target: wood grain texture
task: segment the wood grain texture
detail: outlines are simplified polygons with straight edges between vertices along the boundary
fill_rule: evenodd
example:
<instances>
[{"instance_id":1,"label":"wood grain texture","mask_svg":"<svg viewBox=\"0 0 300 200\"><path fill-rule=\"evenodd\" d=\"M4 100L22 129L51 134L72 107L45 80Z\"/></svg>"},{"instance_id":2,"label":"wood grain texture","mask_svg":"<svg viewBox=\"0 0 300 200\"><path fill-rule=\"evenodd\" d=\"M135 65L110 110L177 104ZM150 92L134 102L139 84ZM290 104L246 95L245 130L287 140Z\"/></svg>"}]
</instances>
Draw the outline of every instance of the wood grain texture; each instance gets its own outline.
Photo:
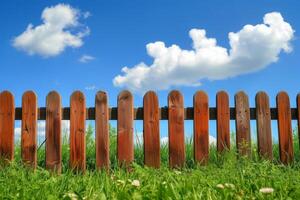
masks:
<instances>
[{"instance_id":1,"label":"wood grain texture","mask_svg":"<svg viewBox=\"0 0 300 200\"><path fill-rule=\"evenodd\" d=\"M168 100L168 114L169 118L168 122L169 140L169 164L171 168L183 167L185 164L185 150L184 129L184 105L183 98L182 94L178 91L174 90L169 93Z\"/></svg>"},{"instance_id":2,"label":"wood grain texture","mask_svg":"<svg viewBox=\"0 0 300 200\"><path fill-rule=\"evenodd\" d=\"M257 131L258 151L260 157L271 160L273 159L272 147L272 143L271 122L271 116L270 112L269 99L268 95L264 92L258 92L255 99L256 103L256 114L257 120L256 118L257 126Z\"/></svg>"},{"instance_id":3,"label":"wood grain texture","mask_svg":"<svg viewBox=\"0 0 300 200\"><path fill-rule=\"evenodd\" d=\"M61 122L62 115L61 110L61 98L59 94L55 91L51 91L47 96L46 101L46 150L45 154L46 160L46 169L47 169L54 172L61 173L62 165L62 145Z\"/></svg>"},{"instance_id":4,"label":"wood grain texture","mask_svg":"<svg viewBox=\"0 0 300 200\"><path fill-rule=\"evenodd\" d=\"M22 99L22 109L21 140L21 155L23 163L30 166L34 168L36 168L37 164L37 123L38 113L37 98L36 94L32 91L28 91L23 94Z\"/></svg>"},{"instance_id":5,"label":"wood grain texture","mask_svg":"<svg viewBox=\"0 0 300 200\"><path fill-rule=\"evenodd\" d=\"M96 167L99 169L109 169L110 165L109 152L109 117L108 108L109 110L108 103L108 97L107 93L103 91L99 91L96 95L95 102L95 119L96 141Z\"/></svg>"},{"instance_id":6,"label":"wood grain texture","mask_svg":"<svg viewBox=\"0 0 300 200\"><path fill-rule=\"evenodd\" d=\"M70 166L72 170L84 172L86 169L86 146L85 127L86 111L86 107L85 98L82 92L78 91L76 91L71 95L70 104Z\"/></svg>"},{"instance_id":7,"label":"wood grain texture","mask_svg":"<svg viewBox=\"0 0 300 200\"><path fill-rule=\"evenodd\" d=\"M217 149L220 153L227 149L230 149L230 115L229 102L229 98L227 92L223 91L219 91L216 96L217 119L216 124L217 122Z\"/></svg>"},{"instance_id":8,"label":"wood grain texture","mask_svg":"<svg viewBox=\"0 0 300 200\"><path fill-rule=\"evenodd\" d=\"M193 102L194 108L194 158L196 162L203 164L207 164L209 156L209 103L207 94L203 91L198 91L194 96Z\"/></svg>"},{"instance_id":9,"label":"wood grain texture","mask_svg":"<svg viewBox=\"0 0 300 200\"><path fill-rule=\"evenodd\" d=\"M292 162L294 158L293 143L292 127L291 122L291 114L289 98L288 94L285 92L279 92L276 99L277 103L278 115L278 125L279 143L280 159L283 164L288 164Z\"/></svg>"},{"instance_id":10,"label":"wood grain texture","mask_svg":"<svg viewBox=\"0 0 300 200\"><path fill-rule=\"evenodd\" d=\"M144 130L143 135L144 133L144 161L145 165L150 167L159 168L160 166L160 132L159 119L160 115L159 110L159 105L158 98L155 92L151 91L150 91L145 94L143 101L144 110L143 114L144 114L143 128Z\"/></svg>"},{"instance_id":11,"label":"wood grain texture","mask_svg":"<svg viewBox=\"0 0 300 200\"><path fill-rule=\"evenodd\" d=\"M132 95L129 91L125 90L120 93L118 97L118 115L117 130L118 134L117 139L117 153L118 161L120 166L129 167L129 165L133 162L134 158L134 148L133 127L133 118L134 114L133 105L133 97Z\"/></svg>"},{"instance_id":12,"label":"wood grain texture","mask_svg":"<svg viewBox=\"0 0 300 200\"><path fill-rule=\"evenodd\" d=\"M248 97L242 90L235 95L236 121L235 119L236 127L236 144L238 151L239 155L246 156L250 156L251 154L251 142L250 121L250 113Z\"/></svg>"},{"instance_id":13,"label":"wood grain texture","mask_svg":"<svg viewBox=\"0 0 300 200\"><path fill-rule=\"evenodd\" d=\"M3 159L9 161L13 160L14 156L14 130L15 110L14 98L13 94L8 91L4 91L0 93L0 159Z\"/></svg>"},{"instance_id":14,"label":"wood grain texture","mask_svg":"<svg viewBox=\"0 0 300 200\"><path fill-rule=\"evenodd\" d=\"M299 146L300 144L300 93L299 93L296 98L297 110L297 120L298 134Z\"/></svg>"}]
</instances>

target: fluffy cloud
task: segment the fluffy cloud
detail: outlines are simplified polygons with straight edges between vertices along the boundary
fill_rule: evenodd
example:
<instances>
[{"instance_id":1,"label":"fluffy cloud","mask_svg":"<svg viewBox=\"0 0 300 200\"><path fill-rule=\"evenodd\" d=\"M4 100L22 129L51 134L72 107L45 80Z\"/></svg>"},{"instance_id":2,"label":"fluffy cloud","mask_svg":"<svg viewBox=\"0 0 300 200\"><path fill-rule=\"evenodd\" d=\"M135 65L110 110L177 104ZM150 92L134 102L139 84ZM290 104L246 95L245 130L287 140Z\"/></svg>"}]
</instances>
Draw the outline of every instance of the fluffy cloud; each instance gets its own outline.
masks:
<instances>
[{"instance_id":1,"label":"fluffy cloud","mask_svg":"<svg viewBox=\"0 0 300 200\"><path fill-rule=\"evenodd\" d=\"M261 70L279 59L279 54L283 51L287 53L291 52L290 42L294 36L294 31L289 23L285 22L280 13L276 12L272 12L265 15L263 19L263 24L254 25L246 25L239 31L235 33L231 31L228 35L229 38L230 50L218 45L215 38L207 38L205 29L194 29L190 30L189 35L193 42L193 50L187 50L182 49L177 45L173 45L166 47L165 43L160 41L148 44L146 47L148 55L155 59L151 65L147 65L143 62L133 67L124 67L122 70L123 74L116 76L113 80L114 85L120 87L125 87L133 91L144 92L151 89L156 90L160 90L167 89L173 86L200 86L203 79L214 80L219 80Z\"/></svg>"},{"instance_id":2,"label":"fluffy cloud","mask_svg":"<svg viewBox=\"0 0 300 200\"><path fill-rule=\"evenodd\" d=\"M13 39L13 46L18 49L22 50L26 52L30 55L40 55L44 57L48 57L55 56L63 52L66 47L77 48L83 46L83 38L89 34L89 29L78 21L81 16L85 17L86 14L81 14L79 10L73 8L69 5L61 4L51 7L48 7L44 9L41 16L43 23L40 25L35 27L30 23L27 28L23 33Z\"/></svg>"}]
</instances>

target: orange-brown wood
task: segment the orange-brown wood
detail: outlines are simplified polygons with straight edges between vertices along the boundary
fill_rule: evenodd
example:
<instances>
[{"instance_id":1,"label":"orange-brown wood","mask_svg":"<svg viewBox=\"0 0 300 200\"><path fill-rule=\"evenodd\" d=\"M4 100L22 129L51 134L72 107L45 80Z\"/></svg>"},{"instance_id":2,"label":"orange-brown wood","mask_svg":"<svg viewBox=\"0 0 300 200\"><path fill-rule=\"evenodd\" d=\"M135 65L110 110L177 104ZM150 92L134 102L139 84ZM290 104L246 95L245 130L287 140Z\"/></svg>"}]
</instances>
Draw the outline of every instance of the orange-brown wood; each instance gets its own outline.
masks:
<instances>
[{"instance_id":1,"label":"orange-brown wood","mask_svg":"<svg viewBox=\"0 0 300 200\"><path fill-rule=\"evenodd\" d=\"M260 157L271 160L273 159L272 147L272 143L271 122L271 116L269 103L269 99L268 95L264 92L258 92L255 99L256 101L256 113L257 131L258 151Z\"/></svg>"},{"instance_id":2,"label":"orange-brown wood","mask_svg":"<svg viewBox=\"0 0 300 200\"><path fill-rule=\"evenodd\" d=\"M12 94L8 91L4 91L0 93L0 159L8 160L9 161L13 160L14 156L14 127L15 111L14 98Z\"/></svg>"},{"instance_id":3,"label":"orange-brown wood","mask_svg":"<svg viewBox=\"0 0 300 200\"><path fill-rule=\"evenodd\" d=\"M285 92L281 92L277 94L276 102L277 100L278 118L278 127L279 141L280 159L283 164L288 164L292 162L294 158L293 143L292 127L291 122L291 112L289 98L288 94Z\"/></svg>"},{"instance_id":4,"label":"orange-brown wood","mask_svg":"<svg viewBox=\"0 0 300 200\"><path fill-rule=\"evenodd\" d=\"M133 127L134 112L133 103L133 98L132 94L128 91L125 90L120 93L118 97L118 115L117 130L118 134L117 139L117 153L118 161L120 166L128 167L133 161L134 159L134 148Z\"/></svg>"},{"instance_id":5,"label":"orange-brown wood","mask_svg":"<svg viewBox=\"0 0 300 200\"><path fill-rule=\"evenodd\" d=\"M23 94L22 101L22 123L21 128L22 126L21 139L21 155L23 163L30 166L34 168L36 168L37 164L37 125L38 113L37 98L36 94L32 91L28 91Z\"/></svg>"},{"instance_id":6,"label":"orange-brown wood","mask_svg":"<svg viewBox=\"0 0 300 200\"><path fill-rule=\"evenodd\" d=\"M236 121L235 119L236 125L236 144L239 154L243 156L250 156L251 154L251 142L250 121L250 113L248 97L242 90L235 95L235 99Z\"/></svg>"},{"instance_id":7,"label":"orange-brown wood","mask_svg":"<svg viewBox=\"0 0 300 200\"><path fill-rule=\"evenodd\" d=\"M72 170L84 172L86 168L86 151L85 130L86 108L85 98L82 92L78 91L76 91L71 95L70 104L70 166Z\"/></svg>"},{"instance_id":8,"label":"orange-brown wood","mask_svg":"<svg viewBox=\"0 0 300 200\"><path fill-rule=\"evenodd\" d=\"M99 169L109 169L110 164L109 155L109 114L108 109L109 111L108 102L108 96L106 92L100 91L96 94L95 103L95 119L96 141L96 167Z\"/></svg>"},{"instance_id":9,"label":"orange-brown wood","mask_svg":"<svg viewBox=\"0 0 300 200\"><path fill-rule=\"evenodd\" d=\"M194 96L194 128L194 157L195 161L202 164L206 164L208 162L209 154L209 103L207 94L203 91L198 91Z\"/></svg>"},{"instance_id":10,"label":"orange-brown wood","mask_svg":"<svg viewBox=\"0 0 300 200\"><path fill-rule=\"evenodd\" d=\"M217 93L216 99L217 119L217 148L218 152L222 152L227 149L230 149L230 116L229 99L228 95L225 91L221 91Z\"/></svg>"},{"instance_id":11,"label":"orange-brown wood","mask_svg":"<svg viewBox=\"0 0 300 200\"><path fill-rule=\"evenodd\" d=\"M300 94L298 94L296 99L297 107L297 118L298 132L298 137L299 143L300 145Z\"/></svg>"},{"instance_id":12,"label":"orange-brown wood","mask_svg":"<svg viewBox=\"0 0 300 200\"><path fill-rule=\"evenodd\" d=\"M61 173L62 165L62 145L61 122L62 117L61 108L61 98L59 94L55 91L51 91L47 96L46 101L46 150L45 154L46 160L46 169L59 173Z\"/></svg>"},{"instance_id":13,"label":"orange-brown wood","mask_svg":"<svg viewBox=\"0 0 300 200\"><path fill-rule=\"evenodd\" d=\"M143 123L144 131L144 161L145 165L150 167L159 168L160 166L160 140L159 113L159 105L158 98L155 92L151 91L150 91L145 94L143 101L144 113L143 111L144 119Z\"/></svg>"},{"instance_id":14,"label":"orange-brown wood","mask_svg":"<svg viewBox=\"0 0 300 200\"><path fill-rule=\"evenodd\" d=\"M169 142L169 163L170 167L183 167L185 163L185 150L184 129L184 103L182 94L178 91L174 90L175 91L171 91L168 97L168 114L169 120L168 120Z\"/></svg>"}]
</instances>

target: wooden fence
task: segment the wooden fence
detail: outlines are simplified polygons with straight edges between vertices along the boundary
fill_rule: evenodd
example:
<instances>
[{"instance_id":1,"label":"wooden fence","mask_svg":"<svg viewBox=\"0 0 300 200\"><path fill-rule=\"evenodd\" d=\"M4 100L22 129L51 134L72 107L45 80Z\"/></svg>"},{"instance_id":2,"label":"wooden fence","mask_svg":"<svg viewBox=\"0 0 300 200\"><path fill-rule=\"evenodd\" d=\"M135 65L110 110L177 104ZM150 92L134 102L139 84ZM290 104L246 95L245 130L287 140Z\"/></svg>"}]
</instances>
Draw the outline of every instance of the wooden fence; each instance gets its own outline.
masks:
<instances>
[{"instance_id":1,"label":"wooden fence","mask_svg":"<svg viewBox=\"0 0 300 200\"><path fill-rule=\"evenodd\" d=\"M209 150L209 120L216 120L217 126L217 151L222 152L230 148L230 120L236 120L236 143L239 155L251 155L250 120L256 120L257 126L258 152L260 156L266 159L272 159L272 143L271 120L277 120L278 127L280 159L282 163L287 164L291 163L294 157L293 146L293 140L291 120L297 120L300 124L300 95L297 96L297 108L290 108L289 97L287 93L279 92L276 98L276 108L270 108L268 95L263 92L257 93L255 100L256 104L255 108L249 108L248 96L243 92L238 92L235 96L235 107L229 108L229 95L224 91L218 92L216 96L216 108L210 108L207 94L201 90L195 93L193 101L193 107L184 108L183 97L179 91L170 91L168 98L168 106L160 108L156 92L150 91L145 94L142 108L134 108L132 94L128 91L123 91L119 94L117 108L109 108L108 94L101 91L96 94L95 101L95 107L86 108L85 97L80 91L75 91L70 97L70 107L62 107L60 95L55 90L48 94L46 100L46 107L37 108L37 95L32 91L25 92L22 98L22 108L15 108L13 95L8 91L2 91L0 95L0 158L10 160L14 159L14 120L22 120L21 143L21 156L23 161L35 168L37 164L37 120L46 120L46 140L45 144L46 152L46 168L60 173L62 165L62 141L61 124L62 120L70 120L70 168L84 171L86 168L85 135L85 120L95 120L96 168L109 168L109 120L117 120L117 154L118 162L128 166L134 159L134 134L133 126L134 120L143 120L144 140L144 164L156 168L160 167L160 120L168 120L169 143L169 167L182 167L185 162L184 120L194 120L194 161L204 164L208 162Z\"/></svg>"}]
</instances>

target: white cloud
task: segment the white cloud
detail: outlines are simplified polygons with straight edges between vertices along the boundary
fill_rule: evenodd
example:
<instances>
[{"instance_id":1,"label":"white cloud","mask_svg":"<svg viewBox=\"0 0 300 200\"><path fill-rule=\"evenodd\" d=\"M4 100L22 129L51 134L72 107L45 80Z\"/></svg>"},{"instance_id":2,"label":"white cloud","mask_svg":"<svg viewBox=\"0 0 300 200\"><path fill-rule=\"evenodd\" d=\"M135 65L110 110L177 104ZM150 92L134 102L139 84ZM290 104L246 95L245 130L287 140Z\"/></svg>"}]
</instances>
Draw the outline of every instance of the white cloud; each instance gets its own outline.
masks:
<instances>
[{"instance_id":1,"label":"white cloud","mask_svg":"<svg viewBox=\"0 0 300 200\"><path fill-rule=\"evenodd\" d=\"M79 62L83 63L87 63L95 59L95 57L88 55L83 55L79 58Z\"/></svg>"},{"instance_id":2,"label":"white cloud","mask_svg":"<svg viewBox=\"0 0 300 200\"><path fill-rule=\"evenodd\" d=\"M30 55L40 55L44 57L49 57L58 55L64 51L66 47L77 48L83 46L83 38L89 34L89 28L79 23L80 11L71 7L70 5L63 4L59 4L52 7L46 7L43 11L41 16L43 23L35 27L31 24L28 25L26 30L21 34L13 39L13 46L16 48L26 52Z\"/></svg>"},{"instance_id":3,"label":"white cloud","mask_svg":"<svg viewBox=\"0 0 300 200\"><path fill-rule=\"evenodd\" d=\"M294 31L289 23L285 22L280 13L275 12L264 15L263 24L254 25L246 25L239 31L235 33L231 31L228 35L229 39L230 49L218 46L215 38L208 38L204 29L194 29L190 30L189 34L193 42L193 50L187 50L182 49L177 45L173 45L166 47L164 42L159 41L154 43L151 43L146 46L148 55L155 59L151 65L147 65L143 62L131 68L125 67L122 70L123 74L116 76L113 80L114 85L120 87L125 87L133 91L144 92L151 89L156 90L160 90L167 89L173 86L197 86L201 85L201 80L205 79L212 80L219 80L261 70L279 59L279 54L283 51L287 53L291 52L290 42L294 36Z\"/></svg>"},{"instance_id":4,"label":"white cloud","mask_svg":"<svg viewBox=\"0 0 300 200\"><path fill-rule=\"evenodd\" d=\"M95 90L96 88L96 86L94 85L89 85L91 86L87 86L86 85L85 90L92 91L90 90Z\"/></svg>"}]
</instances>

